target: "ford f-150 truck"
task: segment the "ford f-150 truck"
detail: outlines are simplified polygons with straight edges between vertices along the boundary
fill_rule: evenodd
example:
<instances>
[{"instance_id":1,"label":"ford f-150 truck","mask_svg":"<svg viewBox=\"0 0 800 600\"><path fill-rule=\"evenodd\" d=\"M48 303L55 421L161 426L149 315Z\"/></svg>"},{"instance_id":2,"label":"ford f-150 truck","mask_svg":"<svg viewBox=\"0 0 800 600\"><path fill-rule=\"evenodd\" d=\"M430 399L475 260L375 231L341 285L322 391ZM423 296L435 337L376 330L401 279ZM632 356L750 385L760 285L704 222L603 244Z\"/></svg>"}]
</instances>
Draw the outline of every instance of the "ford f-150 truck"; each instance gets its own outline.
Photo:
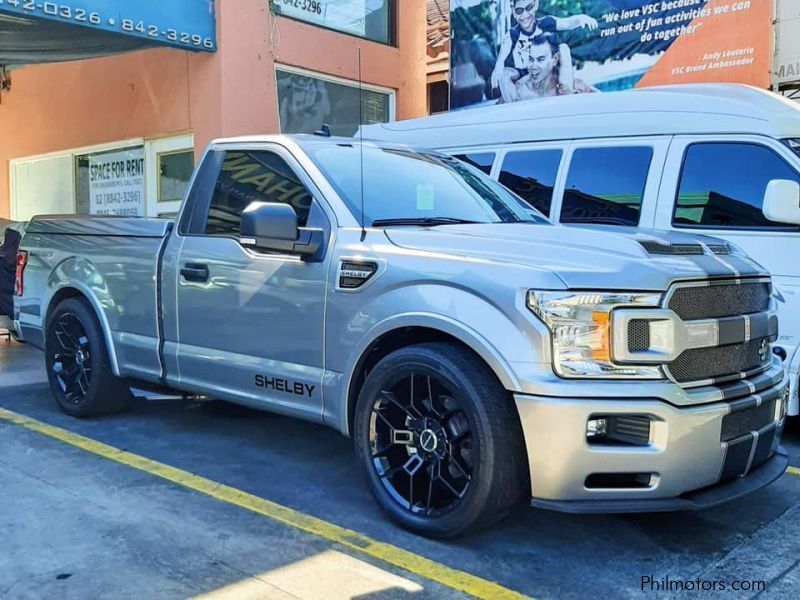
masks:
<instances>
[{"instance_id":1,"label":"ford f-150 truck","mask_svg":"<svg viewBox=\"0 0 800 600\"><path fill-rule=\"evenodd\" d=\"M788 458L779 443L785 420L787 385L781 361L770 352L778 328L769 275L729 243L677 234L632 232L624 235L555 226L513 194L476 169L446 155L396 145L311 136L268 136L220 140L209 145L193 178L177 220L60 216L33 219L24 237L17 263L15 325L23 339L43 349L53 395L64 412L79 418L129 408L132 386L157 385L324 423L351 437L371 492L389 516L407 528L431 536L451 536L495 521L523 498L540 507L576 512L662 511L706 508L761 488L783 474Z\"/></svg>"}]
</instances>

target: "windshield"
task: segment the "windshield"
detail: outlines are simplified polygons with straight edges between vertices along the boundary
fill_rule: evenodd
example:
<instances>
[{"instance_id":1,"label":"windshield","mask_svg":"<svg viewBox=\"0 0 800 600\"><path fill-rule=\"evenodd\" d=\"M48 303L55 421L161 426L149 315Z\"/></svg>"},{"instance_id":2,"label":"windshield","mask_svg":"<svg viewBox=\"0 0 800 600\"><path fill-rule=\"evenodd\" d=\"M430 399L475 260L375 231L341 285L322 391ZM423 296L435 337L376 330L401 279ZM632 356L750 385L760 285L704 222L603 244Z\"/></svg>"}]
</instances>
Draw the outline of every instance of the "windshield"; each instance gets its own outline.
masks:
<instances>
[{"instance_id":1,"label":"windshield","mask_svg":"<svg viewBox=\"0 0 800 600\"><path fill-rule=\"evenodd\" d=\"M363 152L363 164L364 222L366 226L415 225L438 225L468 222L475 223L514 223L525 222L548 223L547 219L511 192L478 170L450 156L393 148L382 148L364 143ZM307 143L304 148L339 194L357 220L361 219L362 168L359 144L331 144Z\"/></svg>"}]
</instances>

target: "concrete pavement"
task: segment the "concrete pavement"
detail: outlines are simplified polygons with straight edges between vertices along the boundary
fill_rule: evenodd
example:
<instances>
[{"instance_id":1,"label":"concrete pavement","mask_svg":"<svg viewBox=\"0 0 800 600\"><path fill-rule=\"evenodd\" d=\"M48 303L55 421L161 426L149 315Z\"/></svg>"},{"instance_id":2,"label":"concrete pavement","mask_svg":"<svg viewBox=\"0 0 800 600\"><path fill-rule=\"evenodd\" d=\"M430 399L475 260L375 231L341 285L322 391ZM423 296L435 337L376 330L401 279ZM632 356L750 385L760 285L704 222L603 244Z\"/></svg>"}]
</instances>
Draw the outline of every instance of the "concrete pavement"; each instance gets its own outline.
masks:
<instances>
[{"instance_id":1,"label":"concrete pavement","mask_svg":"<svg viewBox=\"0 0 800 600\"><path fill-rule=\"evenodd\" d=\"M643 597L642 577L677 580L701 579L766 581L765 597L795 597L800 541L794 527L800 512L800 477L788 474L771 486L742 500L707 512L619 516L563 515L523 507L496 528L448 543L418 538L389 524L369 495L357 469L350 442L324 427L244 409L180 401L138 403L129 414L76 422L58 411L45 384L1 387L12 380L0 379L0 406L44 422L277 503L430 560L537 598ZM339 597L459 597L458 592L307 533L173 485L5 422L0 429L0 507L0 544L14 549L0 557L0 598L7 587L9 597L93 597L113 589L113 597L172 598L211 593L226 597L333 597L341 581L380 587L370 592L348 586ZM8 361L19 362L21 372L41 372L41 354L28 348L0 348L5 373L15 371ZM795 421L785 437L793 465L800 466L800 431ZM756 597L756 590L714 597Z\"/></svg>"}]
</instances>

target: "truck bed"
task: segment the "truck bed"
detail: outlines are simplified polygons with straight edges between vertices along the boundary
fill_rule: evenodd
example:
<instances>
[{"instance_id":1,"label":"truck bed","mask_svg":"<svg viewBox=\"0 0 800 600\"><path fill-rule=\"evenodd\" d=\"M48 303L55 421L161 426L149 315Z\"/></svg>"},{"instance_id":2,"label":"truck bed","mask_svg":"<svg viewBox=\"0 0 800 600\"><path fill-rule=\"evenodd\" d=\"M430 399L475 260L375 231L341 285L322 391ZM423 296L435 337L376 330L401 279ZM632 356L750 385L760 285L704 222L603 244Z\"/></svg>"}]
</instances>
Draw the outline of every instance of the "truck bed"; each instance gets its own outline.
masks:
<instances>
[{"instance_id":1,"label":"truck bed","mask_svg":"<svg viewBox=\"0 0 800 600\"><path fill-rule=\"evenodd\" d=\"M157 377L160 372L158 353L158 256L163 243L171 228L171 221L151 218L51 216L32 219L23 243L29 254L25 277L25 294L17 299L20 325L24 336L36 345L44 346L44 340L27 334L42 332L47 316L43 312L55 295L69 295L72 290L85 291L87 297L95 299L94 310L111 333L110 351L112 363L122 376Z\"/></svg>"}]
</instances>

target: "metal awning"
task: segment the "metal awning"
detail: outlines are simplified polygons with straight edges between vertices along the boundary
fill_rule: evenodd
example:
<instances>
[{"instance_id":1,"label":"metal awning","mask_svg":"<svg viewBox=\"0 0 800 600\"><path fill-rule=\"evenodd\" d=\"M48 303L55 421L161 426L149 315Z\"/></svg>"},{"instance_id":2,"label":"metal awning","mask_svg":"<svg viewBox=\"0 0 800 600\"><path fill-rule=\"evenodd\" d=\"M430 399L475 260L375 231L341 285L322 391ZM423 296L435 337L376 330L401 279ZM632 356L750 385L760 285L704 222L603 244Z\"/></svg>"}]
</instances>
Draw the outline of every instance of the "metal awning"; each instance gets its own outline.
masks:
<instances>
[{"instance_id":1,"label":"metal awning","mask_svg":"<svg viewBox=\"0 0 800 600\"><path fill-rule=\"evenodd\" d=\"M9 66L86 59L159 46L170 46L192 51L214 52L216 48L215 0L138 0L134 2L123 0L59 0L55 2L43 2L39 0L0 0L0 64Z\"/></svg>"}]
</instances>

